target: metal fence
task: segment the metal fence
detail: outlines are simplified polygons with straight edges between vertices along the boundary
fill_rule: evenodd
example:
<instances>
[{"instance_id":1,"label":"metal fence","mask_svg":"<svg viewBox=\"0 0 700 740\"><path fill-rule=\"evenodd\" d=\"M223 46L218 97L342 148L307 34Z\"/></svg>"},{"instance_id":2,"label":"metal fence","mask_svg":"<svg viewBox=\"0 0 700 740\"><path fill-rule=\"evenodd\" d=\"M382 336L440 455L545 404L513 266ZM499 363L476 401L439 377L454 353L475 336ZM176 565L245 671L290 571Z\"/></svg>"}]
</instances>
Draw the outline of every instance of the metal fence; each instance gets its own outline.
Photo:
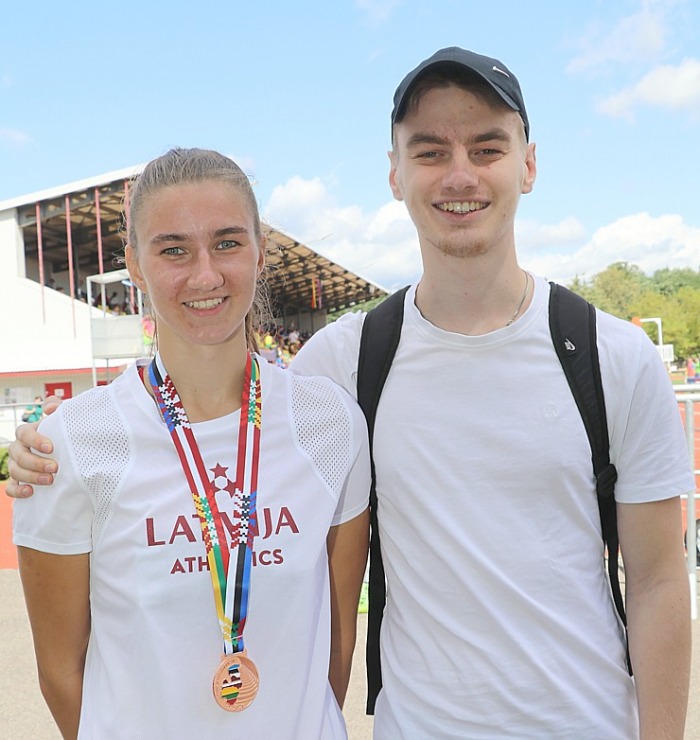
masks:
<instances>
[{"instance_id":1,"label":"metal fence","mask_svg":"<svg viewBox=\"0 0 700 740\"><path fill-rule=\"evenodd\" d=\"M690 465L695 475L696 489L688 493L686 504L686 536L688 574L691 593L691 613L693 619L697 619L697 565L698 543L696 497L698 478L700 471L696 466L696 435L698 431L695 421L695 404L700 401L700 388L692 384L674 386L676 397L683 414Z\"/></svg>"},{"instance_id":2,"label":"metal fence","mask_svg":"<svg viewBox=\"0 0 700 740\"><path fill-rule=\"evenodd\" d=\"M16 427L22 423L22 415L28 406L42 405L33 401L31 402L4 404L0 404L0 445L4 445L14 440Z\"/></svg>"}]
</instances>

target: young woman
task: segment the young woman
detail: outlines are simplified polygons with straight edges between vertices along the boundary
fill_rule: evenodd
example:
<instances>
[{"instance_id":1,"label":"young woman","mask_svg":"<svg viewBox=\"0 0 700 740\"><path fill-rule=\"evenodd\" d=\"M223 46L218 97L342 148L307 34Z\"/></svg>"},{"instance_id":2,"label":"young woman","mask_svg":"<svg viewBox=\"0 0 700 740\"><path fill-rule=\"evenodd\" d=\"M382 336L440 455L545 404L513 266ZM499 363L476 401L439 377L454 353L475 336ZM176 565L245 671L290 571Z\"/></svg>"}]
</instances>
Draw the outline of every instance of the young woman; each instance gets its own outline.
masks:
<instances>
[{"instance_id":1,"label":"young woman","mask_svg":"<svg viewBox=\"0 0 700 740\"><path fill-rule=\"evenodd\" d=\"M64 403L40 428L54 440L62 473L51 494L15 502L14 536L36 652L41 690L65 738L345 738L341 707L349 677L358 600L367 550L369 467L364 418L351 398L326 378L298 377L251 354L265 246L256 203L248 179L233 161L213 151L175 149L147 164L131 191L125 259L133 281L149 297L157 329L157 353L152 362L137 362L110 386L94 389Z\"/></svg>"}]
</instances>

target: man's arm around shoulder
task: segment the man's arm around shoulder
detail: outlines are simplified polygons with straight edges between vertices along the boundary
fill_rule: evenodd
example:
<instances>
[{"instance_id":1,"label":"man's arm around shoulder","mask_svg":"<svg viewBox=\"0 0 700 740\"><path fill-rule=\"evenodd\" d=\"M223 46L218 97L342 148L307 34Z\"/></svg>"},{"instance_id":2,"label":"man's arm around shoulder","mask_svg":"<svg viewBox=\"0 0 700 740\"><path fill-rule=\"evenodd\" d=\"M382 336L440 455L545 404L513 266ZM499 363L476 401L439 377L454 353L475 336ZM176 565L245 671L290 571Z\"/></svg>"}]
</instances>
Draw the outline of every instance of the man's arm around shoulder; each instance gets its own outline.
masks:
<instances>
[{"instance_id":1,"label":"man's arm around shoulder","mask_svg":"<svg viewBox=\"0 0 700 740\"><path fill-rule=\"evenodd\" d=\"M58 468L56 461L45 456L53 454L53 445L50 439L40 434L38 430L38 422L21 424L16 431L16 438L9 447L8 465L10 477L6 485L6 494L13 498L29 498L33 493L33 485L51 485ZM57 409L61 402L59 398L50 395L44 404L44 413L49 416Z\"/></svg>"}]
</instances>

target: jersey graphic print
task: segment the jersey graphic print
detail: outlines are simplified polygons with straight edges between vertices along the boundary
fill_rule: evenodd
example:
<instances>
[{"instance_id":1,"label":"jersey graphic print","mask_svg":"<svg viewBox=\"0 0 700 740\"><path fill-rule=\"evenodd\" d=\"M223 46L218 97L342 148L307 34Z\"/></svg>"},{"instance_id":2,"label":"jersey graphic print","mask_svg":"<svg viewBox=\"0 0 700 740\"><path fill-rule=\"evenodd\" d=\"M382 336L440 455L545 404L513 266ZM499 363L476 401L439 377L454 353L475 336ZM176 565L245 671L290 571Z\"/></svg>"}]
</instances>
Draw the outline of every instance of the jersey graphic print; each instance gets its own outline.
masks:
<instances>
[{"instance_id":1,"label":"jersey graphic print","mask_svg":"<svg viewBox=\"0 0 700 740\"><path fill-rule=\"evenodd\" d=\"M284 561L284 548L276 545L275 540L284 531L298 536L300 530L290 509L286 505L274 510L268 507L258 510L257 517L243 523L237 513L245 511L237 499L240 494L235 483L227 476L228 468L218 463L210 470L212 474L210 481L219 509L222 523L229 542L236 542L241 534L241 527L248 527L253 546L252 566L264 566L281 565ZM174 557L169 569L170 575L209 571L198 514L194 512L188 514L182 513L173 519L158 519L149 516L145 521L145 540L148 547L166 547L182 543L195 544L192 555ZM255 540L271 541L261 548L255 548Z\"/></svg>"}]
</instances>

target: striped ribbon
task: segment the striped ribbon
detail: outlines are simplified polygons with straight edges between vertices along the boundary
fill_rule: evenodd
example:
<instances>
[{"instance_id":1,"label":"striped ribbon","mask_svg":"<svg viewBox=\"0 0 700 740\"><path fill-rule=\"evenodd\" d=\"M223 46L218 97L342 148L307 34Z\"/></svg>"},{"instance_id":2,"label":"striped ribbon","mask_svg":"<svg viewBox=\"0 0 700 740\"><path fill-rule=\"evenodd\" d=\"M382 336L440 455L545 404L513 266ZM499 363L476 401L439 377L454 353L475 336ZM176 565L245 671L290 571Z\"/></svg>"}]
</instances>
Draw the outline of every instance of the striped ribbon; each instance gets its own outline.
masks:
<instances>
[{"instance_id":1,"label":"striped ribbon","mask_svg":"<svg viewBox=\"0 0 700 740\"><path fill-rule=\"evenodd\" d=\"M214 487L210 481L187 415L176 389L157 353L148 370L149 380L161 415L171 436L193 497L195 507L201 526L212 583L215 604L224 644L224 655L244 651L243 633L248 615L253 542L257 526L256 506L262 405L259 362L248 353L245 372L241 405L234 498L237 507L234 513L234 525L229 549L221 516L216 502Z\"/></svg>"}]
</instances>

